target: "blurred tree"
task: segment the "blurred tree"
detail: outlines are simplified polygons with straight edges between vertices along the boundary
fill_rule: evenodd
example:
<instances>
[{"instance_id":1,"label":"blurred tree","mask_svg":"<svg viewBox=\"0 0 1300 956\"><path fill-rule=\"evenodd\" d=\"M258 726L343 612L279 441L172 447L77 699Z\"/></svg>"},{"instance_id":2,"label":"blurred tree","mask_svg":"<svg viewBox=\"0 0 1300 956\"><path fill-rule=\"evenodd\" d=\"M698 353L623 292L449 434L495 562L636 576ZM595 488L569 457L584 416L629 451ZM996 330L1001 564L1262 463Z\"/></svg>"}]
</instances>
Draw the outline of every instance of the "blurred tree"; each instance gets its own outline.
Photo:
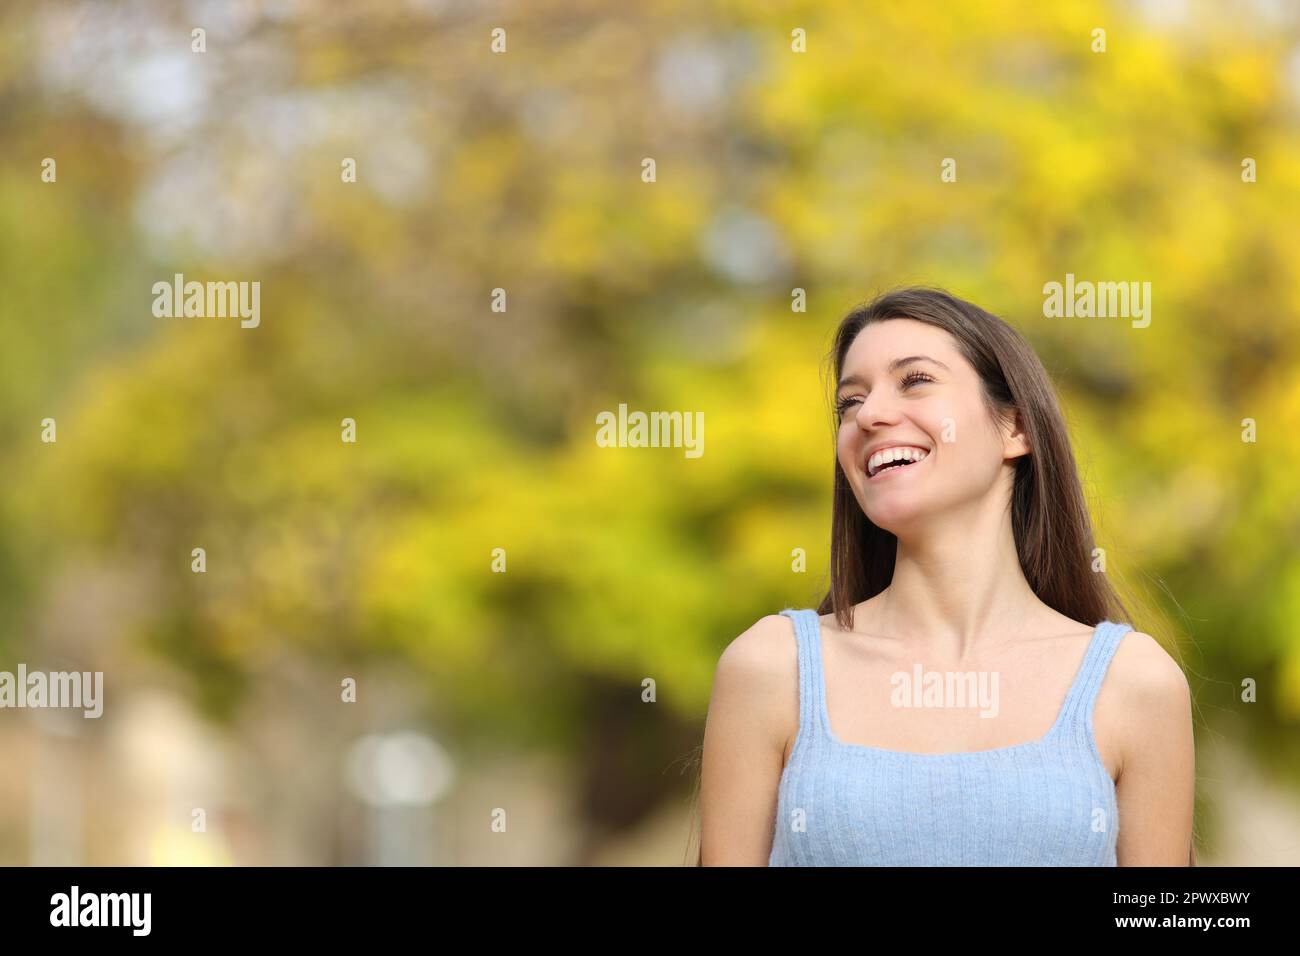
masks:
<instances>
[{"instance_id":1,"label":"blurred tree","mask_svg":"<svg viewBox=\"0 0 1300 956\"><path fill-rule=\"evenodd\" d=\"M749 5L532 3L485 9L466 4L120 5L65 1L9 5L0 15L0 265L5 365L0 412L7 478L0 500L0 651L27 650L52 577L84 558L134 575L145 589L131 637L189 675L205 712L230 720L267 655L295 653L328 665L392 657L428 681L431 714L466 748L503 740L551 746L585 761L592 827L628 828L684 781L661 771L698 736L717 654L759 615L817 600L824 583L833 445L818 365L839 315L878 288L937 282L1007 318L1030 338L1059 382L1113 567L1164 582L1166 606L1193 621L1197 651L1187 659L1206 710L1245 710L1259 756L1280 771L1300 767L1293 725L1300 708L1300 515L1293 486L1300 459L1294 239L1298 191L1296 29L1205 5L1179 23L1143 22L1125 8L1072 4ZM188 278L261 281L263 322L153 318L149 288L179 271ZM596 447L594 416L618 406L704 412L706 454ZM1043 317L1042 286L1066 275L1153 283L1153 323ZM1236 697L1241 676L1259 678L1262 706L1244 709ZM658 682L658 708L634 719L644 677ZM189 28L206 20L208 52L190 53ZM58 419L58 444L38 440L43 417ZM789 311L793 287L807 289L808 312ZM1107 53L1089 47L1099 22L1110 31ZM40 181L43 157L58 159L57 183ZM791 572L791 549L807 550L808 572ZM494 26L507 28L507 52L490 51ZM791 52L791 29L807 30L807 53ZM1258 182L1241 181L1244 156L1258 160ZM357 443L340 441L341 419L356 419ZM205 575L189 570L195 546L209 556ZM492 549L505 549L507 573L491 573ZM1243 419L1257 422L1258 442L1242 443ZM956 159L956 182L940 181L943 159Z\"/></svg>"}]
</instances>

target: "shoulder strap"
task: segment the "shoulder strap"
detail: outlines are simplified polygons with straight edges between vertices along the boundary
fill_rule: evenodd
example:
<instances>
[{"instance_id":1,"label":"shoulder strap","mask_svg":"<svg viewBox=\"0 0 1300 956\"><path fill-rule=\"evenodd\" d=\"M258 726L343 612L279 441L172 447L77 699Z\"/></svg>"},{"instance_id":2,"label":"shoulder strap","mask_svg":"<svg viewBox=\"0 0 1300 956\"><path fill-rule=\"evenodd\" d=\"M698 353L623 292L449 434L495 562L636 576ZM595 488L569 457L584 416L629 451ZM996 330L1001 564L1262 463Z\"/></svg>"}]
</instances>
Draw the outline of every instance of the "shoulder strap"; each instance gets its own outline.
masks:
<instances>
[{"instance_id":1,"label":"shoulder strap","mask_svg":"<svg viewBox=\"0 0 1300 956\"><path fill-rule=\"evenodd\" d=\"M1079 729L1090 729L1090 723L1095 701L1111 661L1123 637L1133 629L1129 624L1103 620L1096 628L1062 710L1063 723L1068 723Z\"/></svg>"},{"instance_id":2,"label":"shoulder strap","mask_svg":"<svg viewBox=\"0 0 1300 956\"><path fill-rule=\"evenodd\" d=\"M796 746L805 737L815 734L819 727L825 692L820 643L820 620L816 610L787 608L779 612L793 621L798 652L799 696L799 730Z\"/></svg>"}]
</instances>

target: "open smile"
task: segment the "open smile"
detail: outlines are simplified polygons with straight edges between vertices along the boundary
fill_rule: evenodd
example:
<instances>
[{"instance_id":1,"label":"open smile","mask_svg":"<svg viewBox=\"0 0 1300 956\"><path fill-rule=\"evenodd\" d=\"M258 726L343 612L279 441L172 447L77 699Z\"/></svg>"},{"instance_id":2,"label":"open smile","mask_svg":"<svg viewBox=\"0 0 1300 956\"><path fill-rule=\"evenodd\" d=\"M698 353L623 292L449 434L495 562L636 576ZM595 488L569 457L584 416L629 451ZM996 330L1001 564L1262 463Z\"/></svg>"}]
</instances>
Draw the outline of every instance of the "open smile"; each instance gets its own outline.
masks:
<instances>
[{"instance_id":1,"label":"open smile","mask_svg":"<svg viewBox=\"0 0 1300 956\"><path fill-rule=\"evenodd\" d=\"M888 480L893 476L911 469L929 457L929 450L916 446L897 446L886 449L871 456L866 464L867 480L872 483Z\"/></svg>"}]
</instances>

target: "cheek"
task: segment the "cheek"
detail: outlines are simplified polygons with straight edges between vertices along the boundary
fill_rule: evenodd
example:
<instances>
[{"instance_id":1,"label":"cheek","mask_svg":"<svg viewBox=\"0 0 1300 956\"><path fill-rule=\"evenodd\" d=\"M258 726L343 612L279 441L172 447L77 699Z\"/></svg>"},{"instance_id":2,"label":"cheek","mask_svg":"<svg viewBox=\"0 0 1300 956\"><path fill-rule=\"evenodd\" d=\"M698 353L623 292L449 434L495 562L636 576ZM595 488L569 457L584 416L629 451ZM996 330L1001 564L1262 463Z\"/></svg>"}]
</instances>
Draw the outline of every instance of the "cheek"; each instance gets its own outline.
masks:
<instances>
[{"instance_id":1,"label":"cheek","mask_svg":"<svg viewBox=\"0 0 1300 956\"><path fill-rule=\"evenodd\" d=\"M972 431L968 428L964 434L959 430L956 441L941 446L946 458L956 464L956 469L972 481L981 482L991 475L996 473L1000 458L999 453L1000 446L995 437L983 431Z\"/></svg>"},{"instance_id":2,"label":"cheek","mask_svg":"<svg viewBox=\"0 0 1300 956\"><path fill-rule=\"evenodd\" d=\"M854 465L858 451L859 443L854 437L853 429L849 427L841 427L837 436L837 456L841 466L847 474L851 474L854 469Z\"/></svg>"}]
</instances>

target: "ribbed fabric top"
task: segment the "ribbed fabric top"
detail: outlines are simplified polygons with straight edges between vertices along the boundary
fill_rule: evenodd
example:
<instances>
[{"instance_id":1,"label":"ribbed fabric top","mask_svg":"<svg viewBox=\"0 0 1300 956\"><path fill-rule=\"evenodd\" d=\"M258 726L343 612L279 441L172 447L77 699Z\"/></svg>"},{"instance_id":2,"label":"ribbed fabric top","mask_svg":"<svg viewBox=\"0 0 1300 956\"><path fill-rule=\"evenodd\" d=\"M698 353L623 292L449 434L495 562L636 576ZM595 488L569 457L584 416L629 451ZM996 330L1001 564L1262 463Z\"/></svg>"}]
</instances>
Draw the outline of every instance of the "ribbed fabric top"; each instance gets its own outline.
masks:
<instances>
[{"instance_id":1,"label":"ribbed fabric top","mask_svg":"<svg viewBox=\"0 0 1300 956\"><path fill-rule=\"evenodd\" d=\"M1038 740L983 751L925 754L848 744L832 736L826 702L819 615L813 609L786 609L780 612L793 620L798 649L800 723L794 746L781 778L770 866L1115 866L1119 823L1114 785L1097 750L1093 727L1093 705L1113 654L1131 626L1106 620L1097 626L1053 727Z\"/></svg>"}]
</instances>

